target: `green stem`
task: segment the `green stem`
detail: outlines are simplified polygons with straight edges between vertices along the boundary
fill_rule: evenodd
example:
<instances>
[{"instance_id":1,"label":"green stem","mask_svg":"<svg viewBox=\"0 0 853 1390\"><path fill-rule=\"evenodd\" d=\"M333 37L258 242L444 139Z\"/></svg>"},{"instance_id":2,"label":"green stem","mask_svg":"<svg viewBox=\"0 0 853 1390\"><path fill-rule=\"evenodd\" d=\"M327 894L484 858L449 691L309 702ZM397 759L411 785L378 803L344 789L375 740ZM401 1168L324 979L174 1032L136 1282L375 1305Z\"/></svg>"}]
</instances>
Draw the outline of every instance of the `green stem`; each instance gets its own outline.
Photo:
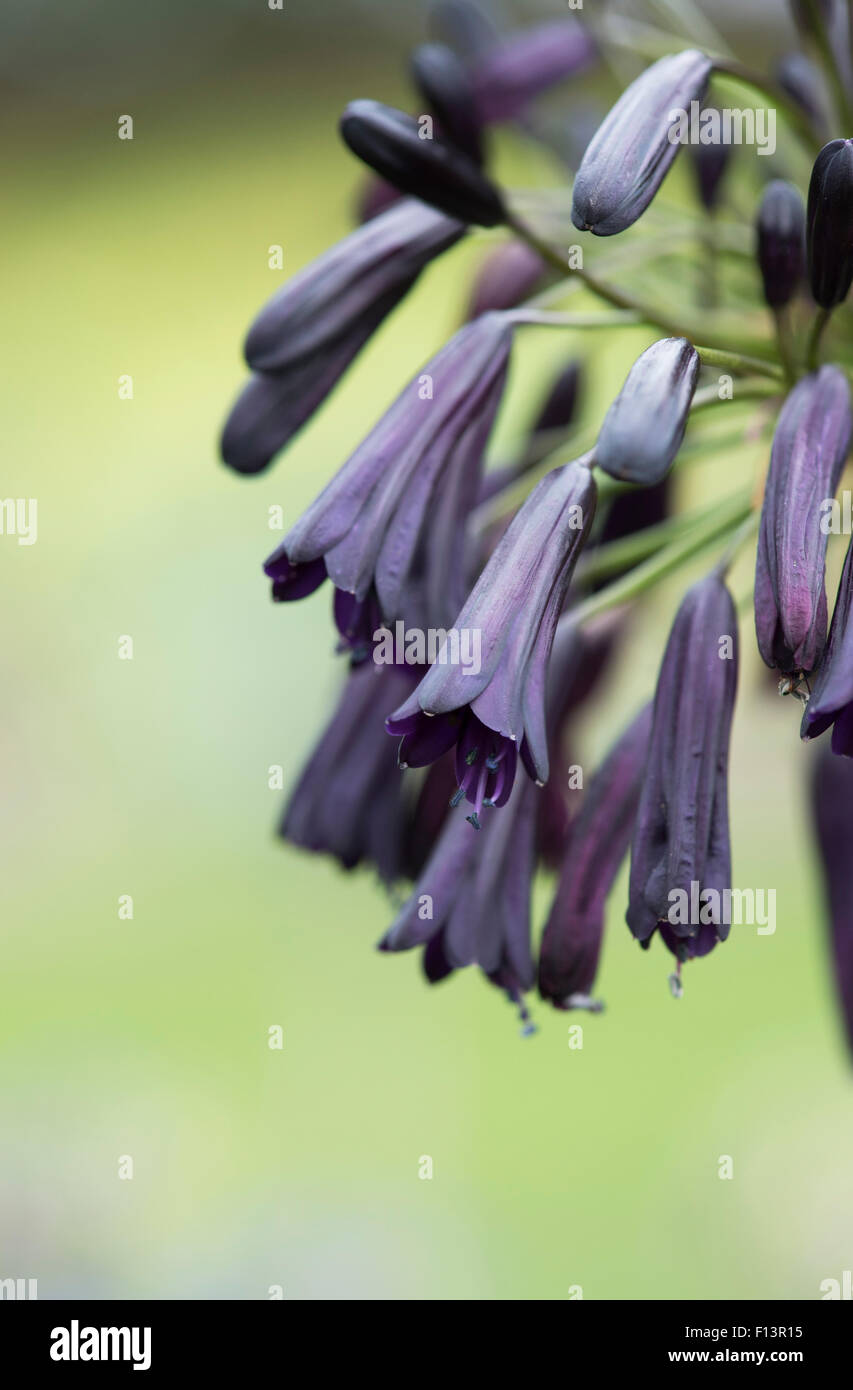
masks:
<instances>
[{"instance_id":1,"label":"green stem","mask_svg":"<svg viewBox=\"0 0 853 1390\"><path fill-rule=\"evenodd\" d=\"M760 358L713 347L694 344L697 351L704 365L726 367L731 371L757 373L779 380L784 380L784 373L779 367Z\"/></svg>"},{"instance_id":2,"label":"green stem","mask_svg":"<svg viewBox=\"0 0 853 1390\"><path fill-rule=\"evenodd\" d=\"M796 363L794 355L789 312L787 306L782 306L774 309L773 314L780 357L784 370L787 383L789 387L794 385L797 375Z\"/></svg>"},{"instance_id":3,"label":"green stem","mask_svg":"<svg viewBox=\"0 0 853 1390\"><path fill-rule=\"evenodd\" d=\"M528 309L522 307L511 311L509 315L515 323L530 325L579 328L600 328L616 326L634 325L643 321L635 311L623 311L613 314L574 314Z\"/></svg>"},{"instance_id":4,"label":"green stem","mask_svg":"<svg viewBox=\"0 0 853 1390\"><path fill-rule=\"evenodd\" d=\"M637 597L715 541L727 535L747 517L753 507L750 497L742 493L715 508L705 521L699 523L688 532L660 550L657 554L596 594L583 601L571 614L575 623L583 623L603 612Z\"/></svg>"},{"instance_id":5,"label":"green stem","mask_svg":"<svg viewBox=\"0 0 853 1390\"><path fill-rule=\"evenodd\" d=\"M620 539L596 546L587 552L577 569L577 580L582 583L593 583L619 575L659 552L662 548L698 525L702 525L719 513L720 502L713 503L689 514L671 517Z\"/></svg>"},{"instance_id":6,"label":"green stem","mask_svg":"<svg viewBox=\"0 0 853 1390\"><path fill-rule=\"evenodd\" d=\"M812 323L808 341L806 356L807 367L810 372L817 369L821 339L832 312L831 309L821 307L816 312Z\"/></svg>"}]
</instances>

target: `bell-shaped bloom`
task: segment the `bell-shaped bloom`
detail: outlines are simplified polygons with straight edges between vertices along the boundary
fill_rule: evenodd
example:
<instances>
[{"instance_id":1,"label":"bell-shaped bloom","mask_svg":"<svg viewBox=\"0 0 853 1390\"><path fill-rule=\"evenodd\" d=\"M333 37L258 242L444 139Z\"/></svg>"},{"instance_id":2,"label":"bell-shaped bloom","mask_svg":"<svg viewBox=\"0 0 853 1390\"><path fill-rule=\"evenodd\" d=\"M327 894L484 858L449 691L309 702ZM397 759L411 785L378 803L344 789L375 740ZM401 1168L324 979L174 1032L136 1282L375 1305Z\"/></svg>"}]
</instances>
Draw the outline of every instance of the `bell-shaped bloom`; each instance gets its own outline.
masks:
<instances>
[{"instance_id":1,"label":"bell-shaped bloom","mask_svg":"<svg viewBox=\"0 0 853 1390\"><path fill-rule=\"evenodd\" d=\"M801 734L804 739L816 738L832 725L832 752L853 758L853 623L850 616L853 603L853 544L847 550L827 642L802 719Z\"/></svg>"},{"instance_id":2,"label":"bell-shaped bloom","mask_svg":"<svg viewBox=\"0 0 853 1390\"><path fill-rule=\"evenodd\" d=\"M491 251L480 266L471 293L465 319L470 320L485 312L508 310L530 297L541 284L547 269L540 255L525 243L517 240L509 240Z\"/></svg>"},{"instance_id":3,"label":"bell-shaped bloom","mask_svg":"<svg viewBox=\"0 0 853 1390\"><path fill-rule=\"evenodd\" d=\"M668 472L681 445L700 368L700 360L696 349L684 338L669 338L656 341L634 363L622 388L607 412L595 448L595 464L616 479L649 487L659 483Z\"/></svg>"},{"instance_id":4,"label":"bell-shaped bloom","mask_svg":"<svg viewBox=\"0 0 853 1390\"><path fill-rule=\"evenodd\" d=\"M765 663L786 675L813 671L822 653L826 637L825 555L828 538L823 525L826 499L833 498L847 453L852 425L849 388L844 374L836 367L828 365L801 379L785 400L774 435L762 509L756 562L755 619L759 650Z\"/></svg>"},{"instance_id":5,"label":"bell-shaped bloom","mask_svg":"<svg viewBox=\"0 0 853 1390\"><path fill-rule=\"evenodd\" d=\"M799 191L793 184L780 180L774 180L764 189L757 220L757 257L767 304L774 309L787 305L795 294L803 277L805 266L805 208Z\"/></svg>"},{"instance_id":6,"label":"bell-shaped bloom","mask_svg":"<svg viewBox=\"0 0 853 1390\"><path fill-rule=\"evenodd\" d=\"M404 200L364 225L303 269L272 298L252 324L245 345L246 360L256 374L237 401L224 428L221 447L224 461L241 473L261 471L307 421L336 384L376 328L412 287L425 266L465 235L465 226L414 200Z\"/></svg>"},{"instance_id":7,"label":"bell-shaped bloom","mask_svg":"<svg viewBox=\"0 0 853 1390\"><path fill-rule=\"evenodd\" d=\"M468 155L439 137L423 138L423 127L417 118L373 100L358 100L349 104L341 117L340 130L344 141L356 156L400 191L420 199L452 218L484 226L497 226L506 220L507 212L498 189Z\"/></svg>"},{"instance_id":8,"label":"bell-shaped bloom","mask_svg":"<svg viewBox=\"0 0 853 1390\"><path fill-rule=\"evenodd\" d=\"M521 994L532 987L536 976L531 947L530 895L535 863L536 788L525 778L515 785L502 815L489 818L480 835L474 835L461 817L450 816L415 888L380 943L380 950L395 952L432 945L425 963L429 979L438 980L453 970L476 964L519 1003Z\"/></svg>"},{"instance_id":9,"label":"bell-shaped bloom","mask_svg":"<svg viewBox=\"0 0 853 1390\"><path fill-rule=\"evenodd\" d=\"M724 892L732 886L728 814L728 754L737 680L737 617L729 591L718 573L712 573L689 589L677 613L663 657L656 690L647 761L633 835L627 922L635 938L648 945L656 928L679 961L705 954L728 935Z\"/></svg>"},{"instance_id":10,"label":"bell-shaped bloom","mask_svg":"<svg viewBox=\"0 0 853 1390\"><path fill-rule=\"evenodd\" d=\"M280 837L302 848L333 856L347 870L364 861L374 864L385 883L395 883L406 870L406 837L409 815L407 792L382 720L408 693L417 679L417 671L406 667L366 663L350 671L334 713L292 791L279 826Z\"/></svg>"},{"instance_id":11,"label":"bell-shaped bloom","mask_svg":"<svg viewBox=\"0 0 853 1390\"><path fill-rule=\"evenodd\" d=\"M826 309L831 309L846 299L853 277L853 139L834 139L824 146L815 160L810 180L807 210L807 266L812 295L816 303Z\"/></svg>"},{"instance_id":12,"label":"bell-shaped bloom","mask_svg":"<svg viewBox=\"0 0 853 1390\"><path fill-rule=\"evenodd\" d=\"M483 48L471 59L470 68L480 118L485 124L510 121L522 115L533 99L546 90L588 67L596 56L596 47L588 31L580 21L572 17L566 17L512 33Z\"/></svg>"},{"instance_id":13,"label":"bell-shaped bloom","mask_svg":"<svg viewBox=\"0 0 853 1390\"><path fill-rule=\"evenodd\" d=\"M420 629L448 627L465 592L464 548L466 519L478 493L484 448L500 403L512 345L512 325L500 315L486 315L463 327L411 383L282 541L264 566L277 602L300 598L316 589L328 575L336 587L335 618L343 639L363 657L380 622L402 621Z\"/></svg>"},{"instance_id":14,"label":"bell-shaped bloom","mask_svg":"<svg viewBox=\"0 0 853 1390\"><path fill-rule=\"evenodd\" d=\"M539 961L539 992L558 1008L593 1007L592 994L603 934L606 901L631 839L638 804L652 724L652 704L646 706L618 740L586 788L580 812L571 825L556 892L542 938Z\"/></svg>"},{"instance_id":15,"label":"bell-shaped bloom","mask_svg":"<svg viewBox=\"0 0 853 1390\"><path fill-rule=\"evenodd\" d=\"M577 228L602 236L617 234L633 224L649 206L680 148L678 123L673 121L672 111L690 112L692 100L702 100L712 68L712 62L698 50L687 50L658 60L630 85L615 104L587 147L573 186L572 221Z\"/></svg>"},{"instance_id":16,"label":"bell-shaped bloom","mask_svg":"<svg viewBox=\"0 0 853 1390\"><path fill-rule=\"evenodd\" d=\"M478 164L482 164L483 156L482 123L477 110L473 84L466 65L449 46L430 42L417 48L411 57L411 70L414 81L440 126L441 135Z\"/></svg>"},{"instance_id":17,"label":"bell-shaped bloom","mask_svg":"<svg viewBox=\"0 0 853 1390\"><path fill-rule=\"evenodd\" d=\"M829 932L837 993L843 1016L848 1044L853 1053L853 857L850 846L850 828L853 823L853 765L845 759L835 758L826 748L821 750L815 761L812 785L812 805L818 849L823 873L829 920Z\"/></svg>"},{"instance_id":18,"label":"bell-shaped bloom","mask_svg":"<svg viewBox=\"0 0 853 1390\"><path fill-rule=\"evenodd\" d=\"M461 633L478 634L479 668L476 673L459 664L433 663L413 695L385 722L390 734L401 737L399 758L402 766L423 766L455 745L459 798L465 797L474 807L470 820L478 828L483 806L502 806L510 795L519 753L529 776L544 784L549 768L545 718L545 682L554 635L574 567L593 519L597 489L588 467L576 461L548 474L532 492L501 537L453 626Z\"/></svg>"}]
</instances>

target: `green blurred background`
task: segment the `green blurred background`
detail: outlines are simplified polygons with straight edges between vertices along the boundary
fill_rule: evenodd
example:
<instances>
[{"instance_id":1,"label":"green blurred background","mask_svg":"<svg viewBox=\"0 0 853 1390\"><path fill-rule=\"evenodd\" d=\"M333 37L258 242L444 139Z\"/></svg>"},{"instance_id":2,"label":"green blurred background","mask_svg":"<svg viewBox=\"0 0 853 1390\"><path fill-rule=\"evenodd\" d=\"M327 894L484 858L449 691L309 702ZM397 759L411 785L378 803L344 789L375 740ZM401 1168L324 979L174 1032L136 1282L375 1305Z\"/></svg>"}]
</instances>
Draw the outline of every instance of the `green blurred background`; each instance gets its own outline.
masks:
<instances>
[{"instance_id":1,"label":"green blurred background","mask_svg":"<svg viewBox=\"0 0 853 1390\"><path fill-rule=\"evenodd\" d=\"M3 495L38 498L38 544L0 540L3 779L0 1277L38 1278L39 1297L245 1298L376 1299L562 1299L579 1284L586 1298L813 1298L853 1260L853 1094L834 1007L806 813L805 765L794 708L769 694L753 652L748 613L732 763L732 816L736 884L777 888L776 936L736 927L728 944L688 972L683 1000L668 997L666 952L640 953L624 925L624 875L613 895L599 989L608 1007L600 1018L535 1011L539 1033L522 1041L513 1010L472 971L430 991L413 956L386 959L372 949L391 912L369 872L347 876L275 841L280 794L267 788L271 763L292 779L320 729L338 685L326 591L285 611L271 606L259 564L277 539L266 523L272 503L293 519L458 320L470 275L488 243L479 233L432 269L290 451L260 480L240 480L217 463L216 432L243 375L239 350L246 324L284 277L267 266L268 245L281 242L289 274L349 230L359 174L336 136L335 117L349 98L372 94L406 106L405 49L423 31L420 5L313 4L271 13L263 2L124 4L9 6L0 40L5 161L2 262ZM629 710L649 694L683 579L656 591L582 732L583 762L593 764ZM582 346L577 338L530 331L520 341L496 450L516 437L547 385L547 368ZM584 336L591 363L585 412L598 421L648 333ZM498 166L518 184L554 177L516 136L499 141ZM694 491L724 489L748 465L730 450L691 474ZM134 115L134 141L117 140L119 115ZM520 7L529 20L563 10L543 3ZM134 920L118 920L119 895L133 895ZM666 196L687 199L688 182L677 172ZM118 399L121 374L133 375L134 400ZM118 660L120 636L133 636L134 660ZM569 1049L569 1027L581 1022L585 1047ZM734 1159L733 1181L718 1179L721 1154ZM434 1179L418 1179L420 1156L433 1157ZM120 1156L133 1157L133 1181L118 1178ZM271 1025L283 1028L283 1049L267 1047Z\"/></svg>"}]
</instances>

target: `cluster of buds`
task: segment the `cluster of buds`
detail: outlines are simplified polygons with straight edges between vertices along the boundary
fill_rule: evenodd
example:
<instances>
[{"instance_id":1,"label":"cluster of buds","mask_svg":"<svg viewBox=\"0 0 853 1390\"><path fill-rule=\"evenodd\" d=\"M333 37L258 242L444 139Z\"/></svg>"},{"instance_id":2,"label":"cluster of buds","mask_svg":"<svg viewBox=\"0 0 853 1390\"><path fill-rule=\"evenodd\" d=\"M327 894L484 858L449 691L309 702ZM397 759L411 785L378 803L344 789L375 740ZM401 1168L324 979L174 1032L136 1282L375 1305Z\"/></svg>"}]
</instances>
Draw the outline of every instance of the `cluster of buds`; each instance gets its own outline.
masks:
<instances>
[{"instance_id":1,"label":"cluster of buds","mask_svg":"<svg viewBox=\"0 0 853 1390\"><path fill-rule=\"evenodd\" d=\"M604 18L592 34L576 16L515 34L499 34L470 3L440 6L440 33L412 55L411 73L426 116L359 99L342 113L340 135L368 170L360 226L284 286L252 324L244 351L252 376L230 413L221 439L224 462L243 475L263 471L308 422L376 330L432 263L478 226L500 239L483 261L456 334L417 373L264 563L275 602L300 601L330 580L334 623L348 665L338 706L289 798L280 826L284 839L353 867L369 862L403 902L378 944L388 954L419 947L431 983L472 964L513 1000L530 1032L529 990L559 1009L599 1008L594 991L608 898L630 847L626 924L644 949L657 936L674 961L673 992L682 992L682 966L728 939L730 923L721 907L732 894L727 770L738 673L738 610L727 580L735 559L756 534L754 609L758 651L783 690L803 700L802 740L831 731L831 753L814 756L815 818L826 874L840 996L853 1039L853 861L844 844L853 809L853 548L848 552L829 625L825 512L839 485L853 430L848 372L853 343L834 314L853 280L853 139L825 137L847 119L847 83L811 5L801 18L813 56L793 55L766 86L786 121L788 178L759 183L763 160L741 161L756 210L752 227L728 226L740 309L749 274L754 301L739 321L725 297L713 235L734 153L728 145L691 147L699 212L667 215L679 234L664 245L638 235L636 263L669 257L678 273L699 254L715 263L699 300L684 288L678 313L613 282L601 243L641 221L682 149L672 132L673 111L693 110L716 83L761 81L735 63L694 48L662 53L619 96L590 139L571 184L521 198L495 181L488 159L496 125L544 140L572 168L574 154L541 116L543 94L574 96L580 74L597 64L612 38ZM578 798L566 791L567 749L576 718L605 674L639 600L662 578L717 547L703 576L686 591L673 620L655 691L626 712L624 729ZM486 461L519 340L542 327L571 336L626 324L646 326L652 338L591 433L578 427L585 365L576 351L544 389L514 458ZM765 429L774 433L758 486L738 489L698 514L673 512L670 476L690 456L719 447L700 425L724 397L701 377L710 366L730 373L753 414L741 432L766 458ZM556 890L536 955L531 910L532 883L540 866L557 871ZM567 262L558 227L577 229L593 266ZM604 314L571 313L576 292L605 301ZM671 909L699 897L700 914Z\"/></svg>"}]
</instances>

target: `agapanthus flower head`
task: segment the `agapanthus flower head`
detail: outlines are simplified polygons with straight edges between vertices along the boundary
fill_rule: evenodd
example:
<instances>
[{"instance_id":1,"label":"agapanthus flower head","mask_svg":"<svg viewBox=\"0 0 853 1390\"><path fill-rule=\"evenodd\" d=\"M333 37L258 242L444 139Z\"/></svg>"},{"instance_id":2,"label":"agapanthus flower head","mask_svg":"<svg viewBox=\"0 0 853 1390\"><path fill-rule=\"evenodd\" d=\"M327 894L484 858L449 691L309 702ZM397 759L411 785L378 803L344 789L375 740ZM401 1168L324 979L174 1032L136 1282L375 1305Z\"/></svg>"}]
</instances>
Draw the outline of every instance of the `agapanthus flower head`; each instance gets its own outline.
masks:
<instances>
[{"instance_id":1,"label":"agapanthus flower head","mask_svg":"<svg viewBox=\"0 0 853 1390\"><path fill-rule=\"evenodd\" d=\"M593 1007L592 993L603 936L606 900L626 852L634 826L652 723L652 704L646 706L623 733L592 778L585 792L580 812L570 826L557 889L542 938L539 961L539 992L558 1008Z\"/></svg>"},{"instance_id":2,"label":"agapanthus flower head","mask_svg":"<svg viewBox=\"0 0 853 1390\"><path fill-rule=\"evenodd\" d=\"M853 139L834 139L824 146L815 160L810 180L807 210L807 264L812 295L816 303L826 309L831 309L846 298L853 278Z\"/></svg>"},{"instance_id":3,"label":"agapanthus flower head","mask_svg":"<svg viewBox=\"0 0 853 1390\"><path fill-rule=\"evenodd\" d=\"M504 223L508 215L500 193L471 157L435 135L424 139L424 128L417 118L372 99L350 102L341 117L340 128L343 139L354 154L401 192L415 196L449 216L465 222L491 227Z\"/></svg>"},{"instance_id":4,"label":"agapanthus flower head","mask_svg":"<svg viewBox=\"0 0 853 1390\"><path fill-rule=\"evenodd\" d=\"M246 361L256 374L235 403L222 434L222 452L225 462L241 473L260 472L302 427L320 405L381 322L413 286L425 266L465 235L465 225L408 198L363 225L298 273L269 301L250 327L245 346Z\"/></svg>"},{"instance_id":5,"label":"agapanthus flower head","mask_svg":"<svg viewBox=\"0 0 853 1390\"><path fill-rule=\"evenodd\" d=\"M607 412L595 448L595 464L613 477L622 481L652 486L660 482L670 469L682 442L700 367L699 355L693 345L683 338L666 338L653 343L634 363L622 388Z\"/></svg>"},{"instance_id":6,"label":"agapanthus flower head","mask_svg":"<svg viewBox=\"0 0 853 1390\"><path fill-rule=\"evenodd\" d=\"M826 634L825 556L828 537L822 525L826 499L833 498L847 454L853 425L848 384L840 368L828 365L801 379L789 394L783 406L774 435L762 509L756 561L755 620L759 650L765 663L786 675L814 670L823 650Z\"/></svg>"},{"instance_id":7,"label":"agapanthus flower head","mask_svg":"<svg viewBox=\"0 0 853 1390\"><path fill-rule=\"evenodd\" d=\"M587 147L575 180L573 192L572 221L577 228L602 236L617 234L636 222L651 202L681 146L672 136L672 110L689 111L693 100L702 100L712 68L712 62L699 50L688 50L658 60L630 85L615 104Z\"/></svg>"},{"instance_id":8,"label":"agapanthus flower head","mask_svg":"<svg viewBox=\"0 0 853 1390\"><path fill-rule=\"evenodd\" d=\"M730 930L723 918L724 891L732 886L728 815L728 752L737 681L737 618L731 594L716 571L692 586L679 607L663 656L656 690L646 766L632 841L629 898L626 920L634 937L647 945L656 930L679 961L706 954Z\"/></svg>"},{"instance_id":9,"label":"agapanthus flower head","mask_svg":"<svg viewBox=\"0 0 853 1390\"><path fill-rule=\"evenodd\" d=\"M400 761L403 766L422 766L455 745L459 795L473 804L472 823L479 827L483 806L501 806L508 800L519 754L529 775L543 784L548 778L548 753L545 720L545 681L554 635L574 566L590 527L595 510L596 486L584 462L573 462L548 474L531 493L500 539L455 622L457 631L479 633L480 662L477 674L458 665L434 663L412 696L385 722L390 733L401 738Z\"/></svg>"},{"instance_id":10,"label":"agapanthus flower head","mask_svg":"<svg viewBox=\"0 0 853 1390\"><path fill-rule=\"evenodd\" d=\"M336 588L335 620L346 643L364 657L379 623L401 620L417 628L445 628L452 622L465 591L464 548L466 518L477 497L484 448L501 400L512 344L512 325L505 317L490 313L463 327L410 384L277 547L264 566L276 601L290 601L313 591L329 576Z\"/></svg>"},{"instance_id":11,"label":"agapanthus flower head","mask_svg":"<svg viewBox=\"0 0 853 1390\"><path fill-rule=\"evenodd\" d=\"M853 758L853 623L850 616L853 603L853 546L848 546L827 641L802 718L801 735L804 739L815 738L832 726L832 752Z\"/></svg>"},{"instance_id":12,"label":"agapanthus flower head","mask_svg":"<svg viewBox=\"0 0 853 1390\"><path fill-rule=\"evenodd\" d=\"M829 918L831 951L837 992L842 1011L849 1048L853 1053L853 856L850 849L850 827L853 822L853 764L845 758L836 758L824 747L815 758L812 781L812 805L818 850L823 871Z\"/></svg>"},{"instance_id":13,"label":"agapanthus flower head","mask_svg":"<svg viewBox=\"0 0 853 1390\"><path fill-rule=\"evenodd\" d=\"M415 50L411 59L412 76L429 109L439 123L441 135L471 158L476 164L481 164L483 159L482 123L478 115L473 85L466 64L446 45L437 43L423 44Z\"/></svg>"},{"instance_id":14,"label":"agapanthus flower head","mask_svg":"<svg viewBox=\"0 0 853 1390\"><path fill-rule=\"evenodd\" d=\"M774 309L787 305L793 297L803 277L805 266L805 208L799 191L793 184L780 180L773 180L765 188L759 209L757 224L757 257L767 304Z\"/></svg>"}]
</instances>

